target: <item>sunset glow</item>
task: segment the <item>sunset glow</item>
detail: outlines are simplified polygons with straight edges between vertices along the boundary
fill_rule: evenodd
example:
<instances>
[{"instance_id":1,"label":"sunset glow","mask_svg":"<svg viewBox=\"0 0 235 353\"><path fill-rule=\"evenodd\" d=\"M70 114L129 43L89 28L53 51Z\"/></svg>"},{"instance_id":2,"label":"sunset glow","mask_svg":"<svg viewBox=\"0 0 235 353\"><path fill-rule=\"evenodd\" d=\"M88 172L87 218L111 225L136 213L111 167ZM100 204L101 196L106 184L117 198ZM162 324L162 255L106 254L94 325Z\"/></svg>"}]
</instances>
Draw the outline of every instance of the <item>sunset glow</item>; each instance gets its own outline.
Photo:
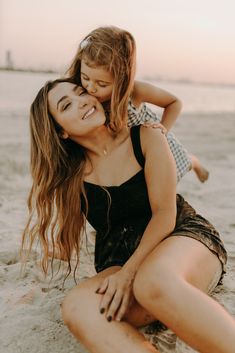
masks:
<instances>
[{"instance_id":1,"label":"sunset glow","mask_svg":"<svg viewBox=\"0 0 235 353\"><path fill-rule=\"evenodd\" d=\"M10 51L14 67L27 67L58 70L63 72L74 56L79 41L91 30L101 25L115 25L129 30L136 38L138 54L137 63L138 68L137 75L144 77L178 79L235 84L235 27L234 22L235 4L234 0L227 0L223 2L215 0L200 0L196 2L189 0L178 0L174 1L164 0L146 0L142 2L119 0L104 0L100 1L92 0L88 2L79 0L0 0L0 65L4 66L6 62L6 52Z\"/></svg>"}]
</instances>

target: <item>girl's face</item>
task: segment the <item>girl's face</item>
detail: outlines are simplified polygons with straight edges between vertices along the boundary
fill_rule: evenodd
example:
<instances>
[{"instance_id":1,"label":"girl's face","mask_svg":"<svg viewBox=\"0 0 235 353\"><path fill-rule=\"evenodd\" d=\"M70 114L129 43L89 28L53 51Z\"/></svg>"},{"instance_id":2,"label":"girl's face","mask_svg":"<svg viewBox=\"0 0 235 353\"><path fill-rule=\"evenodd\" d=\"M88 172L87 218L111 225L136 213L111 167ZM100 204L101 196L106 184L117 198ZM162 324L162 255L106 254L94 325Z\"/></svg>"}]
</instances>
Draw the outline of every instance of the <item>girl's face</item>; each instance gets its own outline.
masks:
<instances>
[{"instance_id":1,"label":"girl's face","mask_svg":"<svg viewBox=\"0 0 235 353\"><path fill-rule=\"evenodd\" d=\"M91 67L86 64L84 60L82 60L81 63L81 80L82 86L86 89L89 94L95 97L102 103L110 100L111 98L113 87L113 78L111 74L101 66L97 67Z\"/></svg>"},{"instance_id":2,"label":"girl's face","mask_svg":"<svg viewBox=\"0 0 235 353\"><path fill-rule=\"evenodd\" d=\"M76 137L83 136L94 131L96 129L104 124L106 119L103 108L96 98L91 96L81 87L71 83L65 82L57 84L48 94L49 111L57 122L63 129L63 137L65 138L69 137L72 139L76 139Z\"/></svg>"}]
</instances>

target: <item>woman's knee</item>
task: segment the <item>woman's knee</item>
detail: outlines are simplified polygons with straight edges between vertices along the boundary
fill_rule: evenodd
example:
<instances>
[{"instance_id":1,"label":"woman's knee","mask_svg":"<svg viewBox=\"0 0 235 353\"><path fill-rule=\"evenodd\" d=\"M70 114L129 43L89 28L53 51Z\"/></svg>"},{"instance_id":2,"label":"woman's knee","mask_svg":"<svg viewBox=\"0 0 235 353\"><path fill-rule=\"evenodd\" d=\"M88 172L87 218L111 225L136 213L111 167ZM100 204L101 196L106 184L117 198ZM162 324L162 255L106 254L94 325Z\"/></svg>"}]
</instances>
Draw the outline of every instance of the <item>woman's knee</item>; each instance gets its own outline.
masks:
<instances>
[{"instance_id":1,"label":"woman's knee","mask_svg":"<svg viewBox=\"0 0 235 353\"><path fill-rule=\"evenodd\" d=\"M175 288L183 281L179 274L170 266L166 262L162 261L157 264L151 264L151 262L144 263L139 269L137 273L134 281L133 288L134 295L136 299L142 306L146 307L146 303L152 300L157 300L158 304L159 303L171 296Z\"/></svg>"},{"instance_id":2,"label":"woman's knee","mask_svg":"<svg viewBox=\"0 0 235 353\"><path fill-rule=\"evenodd\" d=\"M72 331L73 331L73 327L76 326L76 330L79 326L80 321L84 323L86 318L87 318L87 310L86 310L89 306L89 293L88 288L82 284L81 284L72 289L66 296L62 303L61 310L63 320L66 326Z\"/></svg>"}]
</instances>

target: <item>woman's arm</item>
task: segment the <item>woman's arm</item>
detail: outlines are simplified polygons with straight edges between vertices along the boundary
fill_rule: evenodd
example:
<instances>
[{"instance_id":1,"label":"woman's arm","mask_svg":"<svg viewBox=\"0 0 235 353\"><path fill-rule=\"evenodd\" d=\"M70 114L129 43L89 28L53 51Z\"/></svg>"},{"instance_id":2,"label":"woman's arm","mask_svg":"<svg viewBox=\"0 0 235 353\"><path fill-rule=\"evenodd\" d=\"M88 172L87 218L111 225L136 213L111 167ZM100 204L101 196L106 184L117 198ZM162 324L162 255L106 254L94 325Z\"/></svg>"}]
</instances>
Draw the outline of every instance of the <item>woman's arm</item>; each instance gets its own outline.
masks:
<instances>
[{"instance_id":1,"label":"woman's arm","mask_svg":"<svg viewBox=\"0 0 235 353\"><path fill-rule=\"evenodd\" d=\"M124 315L128 307L132 293L132 284L139 267L144 260L159 243L168 235L173 231L175 225L176 215L176 170L175 163L164 134L161 133L160 129L146 129L141 127L141 144L145 160L145 167L144 169L152 215L151 219L136 250L123 267L115 274L107 277L101 284L99 289L97 289L97 293L104 294L100 303L100 308L101 312L105 312L107 318L116 316L116 320L120 320Z\"/></svg>"},{"instance_id":2,"label":"woman's arm","mask_svg":"<svg viewBox=\"0 0 235 353\"><path fill-rule=\"evenodd\" d=\"M132 100L135 106L137 107L144 102L153 104L160 107L164 109L161 120L162 125L169 131L171 129L180 113L182 107L182 103L177 97L170 93L166 91L148 83L139 81L135 81L132 97Z\"/></svg>"},{"instance_id":3,"label":"woman's arm","mask_svg":"<svg viewBox=\"0 0 235 353\"><path fill-rule=\"evenodd\" d=\"M147 129L141 128L141 144L143 153L145 157L145 177L147 185L149 199L152 212L152 217L144 233L140 243L136 250L123 267L123 269L135 274L140 265L147 256L164 238L172 232L175 226L176 216L176 181L177 183L175 162L167 142L165 135L163 135L159 129Z\"/></svg>"}]
</instances>

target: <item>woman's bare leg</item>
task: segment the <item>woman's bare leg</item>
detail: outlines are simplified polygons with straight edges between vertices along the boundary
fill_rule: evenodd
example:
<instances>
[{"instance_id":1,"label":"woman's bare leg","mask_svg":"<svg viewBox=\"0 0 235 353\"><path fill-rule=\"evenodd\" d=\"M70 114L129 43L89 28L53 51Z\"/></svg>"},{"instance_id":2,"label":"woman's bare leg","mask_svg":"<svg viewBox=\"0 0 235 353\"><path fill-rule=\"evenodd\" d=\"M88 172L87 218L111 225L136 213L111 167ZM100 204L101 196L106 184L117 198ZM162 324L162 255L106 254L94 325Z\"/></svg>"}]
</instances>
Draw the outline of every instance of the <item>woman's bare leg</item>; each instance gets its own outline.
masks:
<instances>
[{"instance_id":1,"label":"woman's bare leg","mask_svg":"<svg viewBox=\"0 0 235 353\"><path fill-rule=\"evenodd\" d=\"M178 336L192 347L203 353L233 353L235 345L235 320L215 301L204 293L209 285L215 272L221 265L217 257L211 252L201 243L193 239L181 236L172 236L163 241L148 257L142 265L137 273L134 284L134 294L137 300L143 307L175 332Z\"/></svg>"},{"instance_id":2,"label":"woman's bare leg","mask_svg":"<svg viewBox=\"0 0 235 353\"><path fill-rule=\"evenodd\" d=\"M120 322L114 321L108 322L104 313L102 316L99 311L99 306L101 298L101 294L96 294L95 291L97 289L101 279L106 275L118 270L118 267L114 267L102 272L98 275L83 282L72 290L65 299L62 306L62 315L65 323L77 339L92 353L121 353L125 352L132 353L142 353L159 352L146 339L142 334L129 323L124 321ZM142 314L140 309L138 315L132 314L132 315L131 321L134 321L134 317L138 317L138 323L141 323L140 316ZM143 314L143 323L146 318ZM133 314L134 309L132 306L132 312ZM148 323L149 317L145 323ZM146 312L143 308L142 311Z\"/></svg>"},{"instance_id":3,"label":"woman's bare leg","mask_svg":"<svg viewBox=\"0 0 235 353\"><path fill-rule=\"evenodd\" d=\"M190 156L192 164L192 169L195 173L198 178L202 183L206 181L208 179L209 175L209 171L204 167L203 166L200 161L196 156L191 154Z\"/></svg>"}]
</instances>

